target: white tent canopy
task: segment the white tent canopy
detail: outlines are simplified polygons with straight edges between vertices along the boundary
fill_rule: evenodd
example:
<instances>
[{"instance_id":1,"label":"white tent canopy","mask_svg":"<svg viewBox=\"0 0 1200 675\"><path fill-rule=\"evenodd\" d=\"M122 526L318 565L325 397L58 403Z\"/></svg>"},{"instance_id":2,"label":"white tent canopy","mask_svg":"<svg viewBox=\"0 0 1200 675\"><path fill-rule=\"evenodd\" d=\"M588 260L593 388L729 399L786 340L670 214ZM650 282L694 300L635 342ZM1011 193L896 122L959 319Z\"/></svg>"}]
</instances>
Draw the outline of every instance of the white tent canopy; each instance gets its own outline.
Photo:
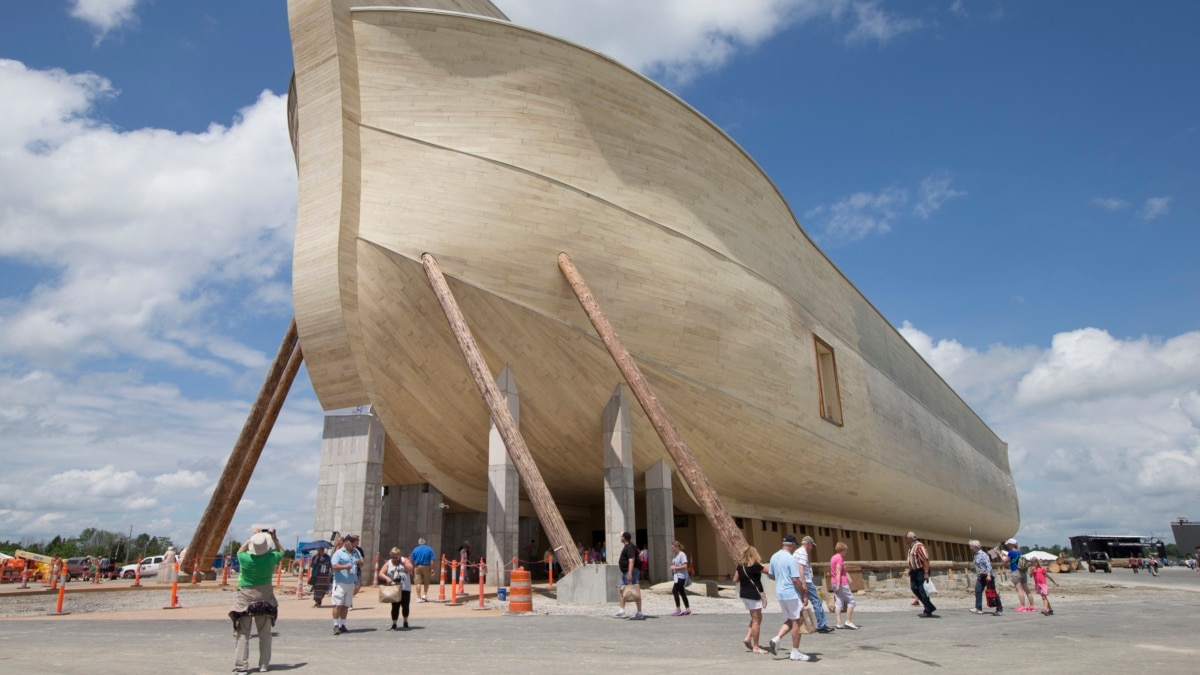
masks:
<instances>
[{"instance_id":1,"label":"white tent canopy","mask_svg":"<svg viewBox=\"0 0 1200 675\"><path fill-rule=\"evenodd\" d=\"M6 560L12 558L12 556L7 555L1 552L0 553L0 560Z\"/></svg>"},{"instance_id":2,"label":"white tent canopy","mask_svg":"<svg viewBox=\"0 0 1200 675\"><path fill-rule=\"evenodd\" d=\"M1052 561L1057 560L1058 556L1054 554L1044 551L1034 550L1024 554L1024 557L1031 560L1035 558L1045 561Z\"/></svg>"}]
</instances>

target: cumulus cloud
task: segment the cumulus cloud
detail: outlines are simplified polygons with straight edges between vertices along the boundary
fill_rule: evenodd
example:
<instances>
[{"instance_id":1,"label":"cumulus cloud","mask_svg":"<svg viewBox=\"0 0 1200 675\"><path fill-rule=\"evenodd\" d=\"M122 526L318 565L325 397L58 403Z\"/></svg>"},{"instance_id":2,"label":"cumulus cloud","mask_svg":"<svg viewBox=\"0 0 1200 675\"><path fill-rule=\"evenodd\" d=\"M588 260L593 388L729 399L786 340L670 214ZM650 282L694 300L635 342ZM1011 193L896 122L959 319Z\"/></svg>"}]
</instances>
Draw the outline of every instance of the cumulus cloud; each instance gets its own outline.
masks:
<instances>
[{"instance_id":1,"label":"cumulus cloud","mask_svg":"<svg viewBox=\"0 0 1200 675\"><path fill-rule=\"evenodd\" d=\"M1009 445L1010 462L1018 490L1022 516L1021 538L1066 545L1068 536L1099 530L1147 534L1147 528L1163 530L1178 513L1179 498L1192 493L1200 478L1200 332L1191 332L1165 339L1146 337L1117 339L1101 329L1087 328L1054 335L1050 347L993 345L985 349L968 348L951 339L937 340L906 322L899 330L910 343Z\"/></svg>"},{"instance_id":2,"label":"cumulus cloud","mask_svg":"<svg viewBox=\"0 0 1200 675\"><path fill-rule=\"evenodd\" d=\"M512 21L566 38L617 59L624 64L674 86L685 84L701 73L718 69L738 52L754 47L782 31L812 22L825 21L843 30L846 44L887 43L900 34L918 29L922 23L885 10L879 2L856 0L742 0L736 3L725 0L663 0L655 2L636 0L611 0L601 3L546 2L542 0L505 0L500 7Z\"/></svg>"},{"instance_id":3,"label":"cumulus cloud","mask_svg":"<svg viewBox=\"0 0 1200 675\"><path fill-rule=\"evenodd\" d=\"M1153 197L1148 199L1138 213L1139 218L1145 222L1149 222L1168 214L1170 210L1171 197L1162 196L1164 197Z\"/></svg>"},{"instance_id":4,"label":"cumulus cloud","mask_svg":"<svg viewBox=\"0 0 1200 675\"><path fill-rule=\"evenodd\" d=\"M98 44L111 32L121 27L134 23L136 19L135 9L140 0L72 0L69 10L70 16L82 20L94 28L97 34L96 43Z\"/></svg>"},{"instance_id":5,"label":"cumulus cloud","mask_svg":"<svg viewBox=\"0 0 1200 675\"><path fill-rule=\"evenodd\" d=\"M951 189L952 178L948 172L942 171L924 178L919 188L916 203L913 209L913 213L925 220L935 212L939 210L946 201L967 196L967 192Z\"/></svg>"},{"instance_id":6,"label":"cumulus cloud","mask_svg":"<svg viewBox=\"0 0 1200 675\"><path fill-rule=\"evenodd\" d=\"M240 113L229 127L214 124L199 134L150 129L119 131L95 118L95 104L116 93L107 81L94 75L32 70L15 61L0 61L0 88L8 93L7 114L0 121L0 254L47 272L27 296L0 304L0 355L20 355L38 364L64 364L78 358L114 359L127 355L215 375L229 374L241 366L260 364L263 357L212 332L213 318L228 299L253 296L251 289L265 283L271 288L256 297L275 300L277 311L286 311L285 297L276 290L290 256L296 185L285 121L283 98L267 92Z\"/></svg>"}]
</instances>

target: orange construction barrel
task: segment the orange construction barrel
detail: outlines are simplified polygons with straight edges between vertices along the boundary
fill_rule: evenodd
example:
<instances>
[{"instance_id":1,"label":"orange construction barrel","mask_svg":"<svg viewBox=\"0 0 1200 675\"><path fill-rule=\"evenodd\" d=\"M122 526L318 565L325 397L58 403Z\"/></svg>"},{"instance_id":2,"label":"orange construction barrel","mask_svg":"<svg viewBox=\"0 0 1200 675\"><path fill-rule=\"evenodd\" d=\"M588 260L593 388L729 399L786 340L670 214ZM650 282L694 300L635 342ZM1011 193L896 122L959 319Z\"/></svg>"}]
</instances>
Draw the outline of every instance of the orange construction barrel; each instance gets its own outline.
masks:
<instances>
[{"instance_id":1,"label":"orange construction barrel","mask_svg":"<svg viewBox=\"0 0 1200 675\"><path fill-rule=\"evenodd\" d=\"M522 567L511 571L510 584L508 591L508 613L529 613L533 612L532 599L531 573Z\"/></svg>"}]
</instances>

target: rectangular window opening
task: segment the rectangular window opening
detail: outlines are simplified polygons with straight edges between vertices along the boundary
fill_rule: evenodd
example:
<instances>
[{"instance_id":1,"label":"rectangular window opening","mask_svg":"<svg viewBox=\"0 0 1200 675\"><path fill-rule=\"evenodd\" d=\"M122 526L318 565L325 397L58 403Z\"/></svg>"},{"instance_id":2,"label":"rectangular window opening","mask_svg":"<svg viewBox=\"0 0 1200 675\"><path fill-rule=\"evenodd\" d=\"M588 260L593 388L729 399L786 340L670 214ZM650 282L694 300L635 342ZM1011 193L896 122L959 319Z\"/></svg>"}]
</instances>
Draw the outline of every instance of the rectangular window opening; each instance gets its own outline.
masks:
<instances>
[{"instance_id":1,"label":"rectangular window opening","mask_svg":"<svg viewBox=\"0 0 1200 675\"><path fill-rule=\"evenodd\" d=\"M814 335L818 377L819 409L822 418L840 426L843 424L843 420L836 366L833 349L825 342Z\"/></svg>"}]
</instances>

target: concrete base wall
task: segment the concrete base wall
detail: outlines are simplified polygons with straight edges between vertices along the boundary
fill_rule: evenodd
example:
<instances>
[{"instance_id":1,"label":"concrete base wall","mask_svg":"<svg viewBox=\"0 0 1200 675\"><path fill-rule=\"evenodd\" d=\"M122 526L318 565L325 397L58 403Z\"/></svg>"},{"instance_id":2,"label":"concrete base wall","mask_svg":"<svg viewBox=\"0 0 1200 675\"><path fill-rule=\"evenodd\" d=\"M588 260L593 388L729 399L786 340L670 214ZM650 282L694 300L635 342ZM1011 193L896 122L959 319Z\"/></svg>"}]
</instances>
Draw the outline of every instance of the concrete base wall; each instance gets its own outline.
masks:
<instances>
[{"instance_id":1,"label":"concrete base wall","mask_svg":"<svg viewBox=\"0 0 1200 675\"><path fill-rule=\"evenodd\" d=\"M556 582L557 597L559 601L576 604L599 604L614 603L618 602L617 587L620 580L620 572L617 565L582 565Z\"/></svg>"}]
</instances>

